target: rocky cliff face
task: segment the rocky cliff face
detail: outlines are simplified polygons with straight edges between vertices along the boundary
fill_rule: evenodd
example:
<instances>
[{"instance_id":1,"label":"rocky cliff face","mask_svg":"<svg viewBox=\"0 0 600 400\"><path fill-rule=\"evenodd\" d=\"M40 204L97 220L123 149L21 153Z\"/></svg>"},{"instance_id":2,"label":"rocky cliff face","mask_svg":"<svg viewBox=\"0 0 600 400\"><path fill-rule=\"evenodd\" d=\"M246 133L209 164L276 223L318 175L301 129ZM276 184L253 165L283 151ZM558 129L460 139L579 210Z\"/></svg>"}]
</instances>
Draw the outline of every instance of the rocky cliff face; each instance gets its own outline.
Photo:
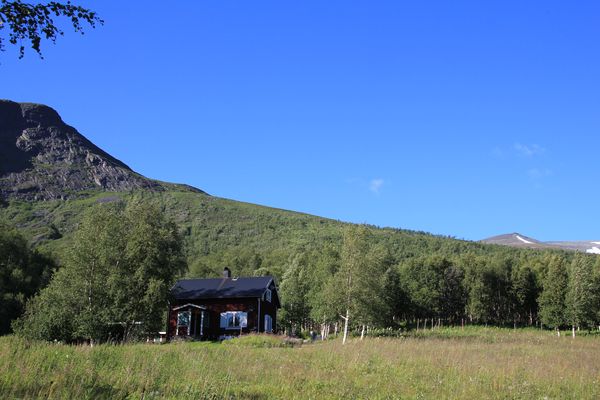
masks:
<instances>
[{"instance_id":1,"label":"rocky cliff face","mask_svg":"<svg viewBox=\"0 0 600 400\"><path fill-rule=\"evenodd\" d=\"M83 191L98 190L123 192L140 189L159 191L175 186L146 178L132 171L127 165L111 156L93 144L73 128L65 124L55 110L43 105L0 100L0 194L3 199L38 200L61 199L76 197ZM189 190L196 189L185 187Z\"/></svg>"}]
</instances>

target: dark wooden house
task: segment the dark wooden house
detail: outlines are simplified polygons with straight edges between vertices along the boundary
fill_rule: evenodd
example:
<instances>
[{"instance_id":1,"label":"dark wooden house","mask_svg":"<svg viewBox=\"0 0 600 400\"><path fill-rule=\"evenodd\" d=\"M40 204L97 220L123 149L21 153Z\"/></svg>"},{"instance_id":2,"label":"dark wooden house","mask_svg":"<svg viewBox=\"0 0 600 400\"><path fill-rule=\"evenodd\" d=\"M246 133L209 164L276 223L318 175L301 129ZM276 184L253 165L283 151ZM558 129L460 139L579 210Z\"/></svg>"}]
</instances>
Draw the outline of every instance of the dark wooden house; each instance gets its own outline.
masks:
<instances>
[{"instance_id":1,"label":"dark wooden house","mask_svg":"<svg viewBox=\"0 0 600 400\"><path fill-rule=\"evenodd\" d=\"M171 290L171 296L168 313L167 339L182 338L207 339L211 340L253 332L274 332L276 328L277 309L281 307L276 285L274 278L270 276L258 277L232 277L229 269L225 268L222 278L198 279L187 279L178 281Z\"/></svg>"}]
</instances>

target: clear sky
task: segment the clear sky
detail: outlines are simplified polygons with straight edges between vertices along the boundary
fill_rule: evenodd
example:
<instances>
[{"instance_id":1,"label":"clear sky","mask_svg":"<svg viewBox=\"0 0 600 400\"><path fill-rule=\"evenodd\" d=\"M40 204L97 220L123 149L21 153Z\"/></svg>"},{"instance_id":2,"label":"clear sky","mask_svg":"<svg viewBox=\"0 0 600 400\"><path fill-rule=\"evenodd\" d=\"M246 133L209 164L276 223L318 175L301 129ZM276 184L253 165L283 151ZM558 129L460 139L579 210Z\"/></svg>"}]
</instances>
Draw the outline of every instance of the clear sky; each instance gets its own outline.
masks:
<instances>
[{"instance_id":1,"label":"clear sky","mask_svg":"<svg viewBox=\"0 0 600 400\"><path fill-rule=\"evenodd\" d=\"M64 120L104 149L147 177L191 184L213 195L349 221L420 230L474 240L515 231L543 240L600 240L599 207L600 187L600 1L367 1L307 0L292 2L270 1L105 1L80 3L97 10L106 23L82 37L68 29L55 45L46 42L43 61L32 51L19 61L14 47L0 54L0 98L48 104L59 111Z\"/></svg>"}]
</instances>

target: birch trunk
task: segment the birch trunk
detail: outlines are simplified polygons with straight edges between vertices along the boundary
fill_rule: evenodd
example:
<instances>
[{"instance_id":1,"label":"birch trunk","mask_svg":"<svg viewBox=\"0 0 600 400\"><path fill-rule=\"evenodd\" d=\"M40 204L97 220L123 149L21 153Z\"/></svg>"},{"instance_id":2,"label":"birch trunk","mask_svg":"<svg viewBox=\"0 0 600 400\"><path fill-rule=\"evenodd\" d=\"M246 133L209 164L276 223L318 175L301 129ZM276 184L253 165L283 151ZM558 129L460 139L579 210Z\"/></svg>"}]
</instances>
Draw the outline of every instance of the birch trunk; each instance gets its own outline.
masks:
<instances>
[{"instance_id":1,"label":"birch trunk","mask_svg":"<svg viewBox=\"0 0 600 400\"><path fill-rule=\"evenodd\" d=\"M360 340L362 341L364 338L365 330L365 326L363 323L362 327Z\"/></svg>"},{"instance_id":2,"label":"birch trunk","mask_svg":"<svg viewBox=\"0 0 600 400\"><path fill-rule=\"evenodd\" d=\"M572 338L575 338L576 334L575 325L572 325Z\"/></svg>"},{"instance_id":3,"label":"birch trunk","mask_svg":"<svg viewBox=\"0 0 600 400\"><path fill-rule=\"evenodd\" d=\"M343 340L343 344L346 344L348 331L349 314L349 310L347 308L346 312L346 316L344 318L344 329Z\"/></svg>"}]
</instances>

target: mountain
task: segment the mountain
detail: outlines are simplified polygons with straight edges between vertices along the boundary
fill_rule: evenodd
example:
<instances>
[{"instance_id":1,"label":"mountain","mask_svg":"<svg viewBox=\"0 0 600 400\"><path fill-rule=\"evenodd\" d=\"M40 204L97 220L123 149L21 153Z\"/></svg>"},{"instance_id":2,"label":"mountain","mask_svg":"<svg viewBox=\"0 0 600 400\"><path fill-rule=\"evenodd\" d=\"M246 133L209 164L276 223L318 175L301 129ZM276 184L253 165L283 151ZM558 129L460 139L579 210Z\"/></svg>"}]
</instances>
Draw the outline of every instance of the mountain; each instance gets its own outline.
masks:
<instances>
[{"instance_id":1,"label":"mountain","mask_svg":"<svg viewBox=\"0 0 600 400\"><path fill-rule=\"evenodd\" d=\"M491 244L495 244L515 247L536 248L543 248L548 247L543 243L535 239L516 233L509 234L505 234L492 237L483 240L480 242Z\"/></svg>"},{"instance_id":2,"label":"mountain","mask_svg":"<svg viewBox=\"0 0 600 400\"><path fill-rule=\"evenodd\" d=\"M0 195L2 199L47 200L72 198L88 190L98 190L123 192L142 189L154 191L164 191L175 186L146 178L136 173L125 164L103 151L88 140L75 129L64 123L56 111L45 105L0 100ZM198 190L186 186L188 190Z\"/></svg>"},{"instance_id":3,"label":"mountain","mask_svg":"<svg viewBox=\"0 0 600 400\"><path fill-rule=\"evenodd\" d=\"M38 250L51 252L60 259L71 246L73 235L84 211L98 203L127 202L134 198L159 206L179 227L184 240L190 276L218 276L225 265L230 266L236 275L245 276L272 274L280 279L291 262L306 262L330 267L339 261L339 248L346 223L316 216L220 198L188 186L161 182L145 177L131 170L127 165L96 146L73 128L64 123L58 113L48 106L0 100L0 220L5 220L19 229ZM372 244L384 250L386 263L391 266L416 257L439 255L450 257L482 257L488 260L514 256L520 259L543 257L551 245L538 245L538 249L502 247L401 229L372 227L370 239ZM309 260L301 261L299 255Z\"/></svg>"},{"instance_id":4,"label":"mountain","mask_svg":"<svg viewBox=\"0 0 600 400\"><path fill-rule=\"evenodd\" d=\"M544 249L552 249L578 251L585 252L591 254L600 254L600 241L561 241L543 242L518 233L512 233L510 234L505 234L492 237L483 240L480 242L488 244L495 244L513 247L523 248Z\"/></svg>"}]
</instances>

